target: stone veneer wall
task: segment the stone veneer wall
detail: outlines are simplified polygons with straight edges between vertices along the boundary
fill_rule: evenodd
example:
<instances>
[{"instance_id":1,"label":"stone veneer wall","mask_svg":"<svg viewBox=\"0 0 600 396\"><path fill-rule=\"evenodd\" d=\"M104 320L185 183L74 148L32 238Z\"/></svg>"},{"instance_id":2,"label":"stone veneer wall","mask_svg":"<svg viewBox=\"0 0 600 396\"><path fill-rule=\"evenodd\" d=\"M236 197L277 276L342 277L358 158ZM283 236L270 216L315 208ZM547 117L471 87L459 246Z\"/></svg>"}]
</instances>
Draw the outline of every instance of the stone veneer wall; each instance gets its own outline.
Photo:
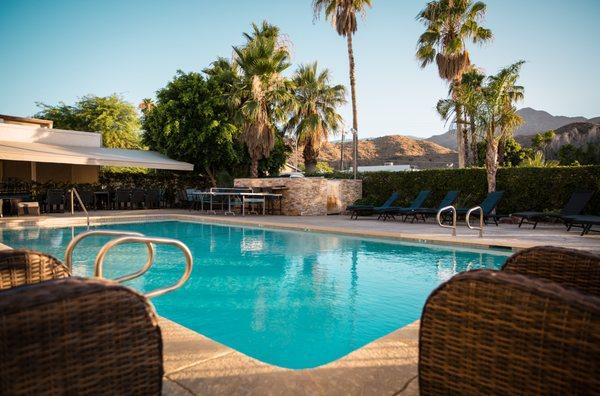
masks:
<instances>
[{"instance_id":1,"label":"stone veneer wall","mask_svg":"<svg viewBox=\"0 0 600 396\"><path fill-rule=\"evenodd\" d=\"M362 197L362 180L347 180L327 179L319 177L308 177L306 178L251 178L235 179L234 187L267 187L284 186L288 189L283 191L282 211L284 215L301 216L323 215L344 212L346 206Z\"/></svg>"}]
</instances>

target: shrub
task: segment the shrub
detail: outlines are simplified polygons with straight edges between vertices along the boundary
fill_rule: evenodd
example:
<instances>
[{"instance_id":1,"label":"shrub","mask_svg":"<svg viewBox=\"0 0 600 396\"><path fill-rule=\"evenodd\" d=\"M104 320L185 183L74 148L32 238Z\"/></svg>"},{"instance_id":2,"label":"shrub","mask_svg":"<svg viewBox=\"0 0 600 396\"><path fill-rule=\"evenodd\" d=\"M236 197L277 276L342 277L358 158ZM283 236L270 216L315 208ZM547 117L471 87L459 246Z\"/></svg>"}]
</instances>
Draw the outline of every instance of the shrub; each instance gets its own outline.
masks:
<instances>
[{"instance_id":1,"label":"shrub","mask_svg":"<svg viewBox=\"0 0 600 396\"><path fill-rule=\"evenodd\" d=\"M597 194L588 206L586 212L591 213L600 213L600 166L583 166L579 167L529 168L500 168L497 177L497 189L506 192L497 212L505 214L526 210L537 210L542 211L562 208L572 192L579 190L591 190ZM363 181L363 200L373 204L382 204L393 191L398 191L401 198L400 205L407 205L420 190L431 189L433 194L425 205L434 207L448 190L460 190L459 206L464 207L476 206L487 194L486 172L483 168L460 169L425 170L413 172L382 172L366 173L359 176ZM337 173L326 177L350 178L351 175Z\"/></svg>"}]
</instances>

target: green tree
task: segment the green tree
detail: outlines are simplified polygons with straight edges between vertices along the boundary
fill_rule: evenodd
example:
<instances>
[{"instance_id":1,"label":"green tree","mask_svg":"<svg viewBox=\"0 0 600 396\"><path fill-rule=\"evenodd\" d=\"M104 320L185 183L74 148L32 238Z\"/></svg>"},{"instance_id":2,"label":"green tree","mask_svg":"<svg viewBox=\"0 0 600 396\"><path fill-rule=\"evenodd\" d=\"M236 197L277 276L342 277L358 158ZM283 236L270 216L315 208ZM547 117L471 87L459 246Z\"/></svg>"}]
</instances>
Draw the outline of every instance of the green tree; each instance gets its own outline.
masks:
<instances>
[{"instance_id":1,"label":"green tree","mask_svg":"<svg viewBox=\"0 0 600 396\"><path fill-rule=\"evenodd\" d=\"M524 61L520 61L503 69L497 74L486 78L486 82L481 91L480 99L481 103L477 115L478 123L485 134L486 146L485 164L488 184L488 193L496 190L496 176L498 165L498 148L500 140L512 135L515 129L523 122L516 109L514 103L523 99L524 95L524 87L516 85Z\"/></svg>"},{"instance_id":2,"label":"green tree","mask_svg":"<svg viewBox=\"0 0 600 396\"><path fill-rule=\"evenodd\" d=\"M330 71L326 69L318 72L316 62L308 65L303 65L299 67L292 79L293 93L294 99L292 103L291 116L287 124L286 129L294 134L299 143L304 146L303 154L306 171L310 173L316 172L317 160L322 143L326 141L330 135L338 131L342 124L342 118L337 112L337 107L345 103L345 88L341 85L330 85Z\"/></svg>"},{"instance_id":3,"label":"green tree","mask_svg":"<svg viewBox=\"0 0 600 396\"><path fill-rule=\"evenodd\" d=\"M556 135L555 130L547 130L549 131L541 132L537 133L532 139L532 147L537 150L541 150L544 154L544 158L548 156L548 151L547 153L548 148L552 142Z\"/></svg>"},{"instance_id":4,"label":"green tree","mask_svg":"<svg viewBox=\"0 0 600 396\"><path fill-rule=\"evenodd\" d=\"M140 121L134 106L124 100L116 94L105 97L101 97L92 95L84 96L73 105L67 105L61 101L58 105L49 105L42 103L36 103L42 109L34 116L37 118L53 120L55 128L93 132L98 132L102 134L102 139L104 147L134 149L140 148Z\"/></svg>"},{"instance_id":5,"label":"green tree","mask_svg":"<svg viewBox=\"0 0 600 396\"><path fill-rule=\"evenodd\" d=\"M351 92L353 123L353 128L357 139L358 133L358 114L356 98L356 90L355 63L353 47L353 35L357 32L358 26L358 14L366 15L366 9L372 7L372 0L313 0L313 9L315 18L319 18L323 12L326 18L331 22L338 35L345 37L347 42L347 48L349 63L349 72ZM357 158L354 154L354 169L357 169Z\"/></svg>"},{"instance_id":6,"label":"green tree","mask_svg":"<svg viewBox=\"0 0 600 396\"><path fill-rule=\"evenodd\" d=\"M546 160L542 151L538 151L531 157L526 157L519 166L522 167L555 167L559 165L559 161L553 160Z\"/></svg>"},{"instance_id":7,"label":"green tree","mask_svg":"<svg viewBox=\"0 0 600 396\"><path fill-rule=\"evenodd\" d=\"M479 25L486 11L486 6L483 2L468 0L435 0L429 2L423 10L418 14L417 19L425 25L426 31L419 37L416 56L423 68L435 61L438 68L439 76L456 87L460 84L463 73L468 70L471 64L469 53L466 47L466 42L481 43L492 39L492 31ZM459 167L464 167L466 163L466 148L464 142L462 107L460 101L454 96L456 106L455 111L458 150L459 156Z\"/></svg>"},{"instance_id":8,"label":"green tree","mask_svg":"<svg viewBox=\"0 0 600 396\"><path fill-rule=\"evenodd\" d=\"M151 109L145 111L142 120L145 132L143 136L144 143L153 149L175 159L193 163L196 171L205 174L210 180L214 187L217 183L217 172L231 169L242 160L243 153L236 146L236 138L239 134L239 130L232 121L228 107L218 82L207 79L197 72L185 73L178 71L173 80L157 92L157 101Z\"/></svg>"},{"instance_id":9,"label":"green tree","mask_svg":"<svg viewBox=\"0 0 600 396\"><path fill-rule=\"evenodd\" d=\"M499 141L499 145L498 149L499 153L499 162L500 166L507 167L515 167L519 165L526 157L526 151L524 151L521 145L515 140L513 136L505 136Z\"/></svg>"},{"instance_id":10,"label":"green tree","mask_svg":"<svg viewBox=\"0 0 600 396\"><path fill-rule=\"evenodd\" d=\"M234 112L234 118L237 124L241 126L243 139L247 147L251 160L251 177L258 177L259 171L259 161L264 158L268 158L275 144L277 125L284 122L287 116L287 110L291 97L289 81L282 74L290 65L290 53L276 26L263 22L260 26L253 23L253 32L244 34L247 41L245 45L234 47L234 60L240 72L239 78L234 79L232 89L227 95L229 103Z\"/></svg>"}]
</instances>

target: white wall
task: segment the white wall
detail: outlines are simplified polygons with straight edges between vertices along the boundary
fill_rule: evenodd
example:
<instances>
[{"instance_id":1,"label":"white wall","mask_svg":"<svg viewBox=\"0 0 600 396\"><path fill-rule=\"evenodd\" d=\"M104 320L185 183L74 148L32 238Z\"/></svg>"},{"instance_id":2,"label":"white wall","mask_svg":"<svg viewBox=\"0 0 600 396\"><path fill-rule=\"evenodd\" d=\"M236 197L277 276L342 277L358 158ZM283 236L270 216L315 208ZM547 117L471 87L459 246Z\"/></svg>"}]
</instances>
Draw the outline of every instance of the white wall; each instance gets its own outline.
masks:
<instances>
[{"instance_id":1,"label":"white wall","mask_svg":"<svg viewBox=\"0 0 600 396\"><path fill-rule=\"evenodd\" d=\"M0 141L7 141L29 143L41 143L53 145L68 146L101 147L102 137L100 133L85 132L45 128L4 123L0 123Z\"/></svg>"}]
</instances>

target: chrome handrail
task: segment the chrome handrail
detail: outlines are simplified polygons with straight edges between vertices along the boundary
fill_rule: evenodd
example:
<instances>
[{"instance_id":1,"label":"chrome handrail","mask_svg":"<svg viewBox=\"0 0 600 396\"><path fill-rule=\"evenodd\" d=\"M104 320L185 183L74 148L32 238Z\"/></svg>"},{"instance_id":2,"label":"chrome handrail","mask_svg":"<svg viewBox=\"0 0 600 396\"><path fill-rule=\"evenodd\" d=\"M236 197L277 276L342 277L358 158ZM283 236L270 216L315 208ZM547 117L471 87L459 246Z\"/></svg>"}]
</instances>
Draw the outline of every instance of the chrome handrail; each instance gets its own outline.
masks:
<instances>
[{"instance_id":1,"label":"chrome handrail","mask_svg":"<svg viewBox=\"0 0 600 396\"><path fill-rule=\"evenodd\" d=\"M87 237L94 236L113 236L117 237L130 236L144 236L142 233L130 231L96 230L84 232L74 237L68 245L65 251L65 264L71 273L72 271L72 261L73 252L77 244ZM140 271L132 274L126 275L116 279L115 280L120 282L132 279L145 273L151 266L154 260L155 252L154 247L150 242L146 244L148 249L148 259Z\"/></svg>"},{"instance_id":2,"label":"chrome handrail","mask_svg":"<svg viewBox=\"0 0 600 396\"><path fill-rule=\"evenodd\" d=\"M103 277L103 268L104 259L108 251L119 244L130 243L163 244L178 247L183 253L186 260L186 264L184 272L182 276L177 282L170 286L153 290L144 294L148 298L156 297L177 289L181 287L190 277L193 266L193 260L192 255L188 247L180 241L173 239L152 237L136 236L124 236L110 241L101 248L94 262L94 277Z\"/></svg>"},{"instance_id":3,"label":"chrome handrail","mask_svg":"<svg viewBox=\"0 0 600 396\"><path fill-rule=\"evenodd\" d=\"M444 228L448 228L452 229L452 236L456 236L457 213L455 206L450 205L442 208L437 212L436 218L439 225ZM441 218L441 214L447 210L451 210L453 213L453 219L452 224L451 226L445 225L442 223Z\"/></svg>"},{"instance_id":4,"label":"chrome handrail","mask_svg":"<svg viewBox=\"0 0 600 396\"><path fill-rule=\"evenodd\" d=\"M479 237L482 238L483 236L484 218L483 214L483 210L479 205L468 210L466 214L466 222L467 226L469 229L478 230L479 232ZM479 227L475 227L471 226L469 219L472 212L477 211L475 210L479 210L480 215L479 218Z\"/></svg>"},{"instance_id":5,"label":"chrome handrail","mask_svg":"<svg viewBox=\"0 0 600 396\"><path fill-rule=\"evenodd\" d=\"M70 189L70 196L71 214L74 214L74 195L76 196L81 207L85 213L86 215L87 223L87 227L89 231L90 223L90 219L89 214L79 194L75 188L74 187Z\"/></svg>"}]
</instances>

